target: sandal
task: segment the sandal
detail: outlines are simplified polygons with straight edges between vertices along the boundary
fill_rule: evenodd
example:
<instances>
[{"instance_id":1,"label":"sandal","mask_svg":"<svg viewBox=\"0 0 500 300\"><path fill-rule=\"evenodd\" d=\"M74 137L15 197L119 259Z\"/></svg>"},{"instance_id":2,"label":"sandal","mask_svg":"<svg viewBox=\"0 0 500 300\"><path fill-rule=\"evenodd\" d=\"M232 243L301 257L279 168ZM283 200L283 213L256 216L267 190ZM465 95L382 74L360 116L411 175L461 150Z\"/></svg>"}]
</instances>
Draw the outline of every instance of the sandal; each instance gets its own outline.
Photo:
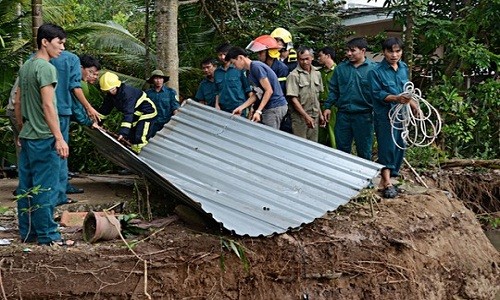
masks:
<instances>
[{"instance_id":1,"label":"sandal","mask_svg":"<svg viewBox=\"0 0 500 300\"><path fill-rule=\"evenodd\" d=\"M74 204L78 202L79 201L71 198L67 198L67 201L63 203L59 203L55 206L58 206L70 204Z\"/></svg>"},{"instance_id":2,"label":"sandal","mask_svg":"<svg viewBox=\"0 0 500 300\"><path fill-rule=\"evenodd\" d=\"M66 191L66 194L77 194L84 193L84 190L80 188L78 188L72 185L69 185L69 186Z\"/></svg>"},{"instance_id":3,"label":"sandal","mask_svg":"<svg viewBox=\"0 0 500 300\"><path fill-rule=\"evenodd\" d=\"M74 242L76 241L70 240L60 239L62 240L57 240L51 241L47 243L39 243L39 245L50 246L68 247L72 247L73 246L77 243Z\"/></svg>"},{"instance_id":4,"label":"sandal","mask_svg":"<svg viewBox=\"0 0 500 300\"><path fill-rule=\"evenodd\" d=\"M396 189L393 185L389 185L391 186L388 186L384 189L382 194L384 198L394 198L398 195L398 191Z\"/></svg>"},{"instance_id":5,"label":"sandal","mask_svg":"<svg viewBox=\"0 0 500 300\"><path fill-rule=\"evenodd\" d=\"M67 198L67 202L63 204L73 204L78 202L79 201L71 198Z\"/></svg>"}]
</instances>

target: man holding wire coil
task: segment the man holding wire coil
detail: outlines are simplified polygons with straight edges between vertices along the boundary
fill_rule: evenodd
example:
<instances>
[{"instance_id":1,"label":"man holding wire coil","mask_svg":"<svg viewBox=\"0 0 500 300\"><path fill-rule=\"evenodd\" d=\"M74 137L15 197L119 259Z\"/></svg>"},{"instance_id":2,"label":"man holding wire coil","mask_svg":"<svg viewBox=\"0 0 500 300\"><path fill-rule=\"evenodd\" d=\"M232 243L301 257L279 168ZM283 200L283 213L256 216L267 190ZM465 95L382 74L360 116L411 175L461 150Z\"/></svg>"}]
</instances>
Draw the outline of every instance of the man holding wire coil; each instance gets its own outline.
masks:
<instances>
[{"instance_id":1,"label":"man holding wire coil","mask_svg":"<svg viewBox=\"0 0 500 300\"><path fill-rule=\"evenodd\" d=\"M416 102L412 101L411 95L404 92L405 83L409 81L408 74L408 66L401 59L403 51L403 43L401 39L396 37L392 37L385 40L382 44L384 59L369 73L368 77L371 87L371 94L373 103L374 115L374 124L378 146L378 162L386 167L382 168L380 186L383 190L383 198L394 198L398 195L398 191L391 183L390 178L399 176L399 171L403 161L405 150L405 143L402 136L403 131L399 125L394 123L389 116L390 109L399 104L410 104L413 111L418 109Z\"/></svg>"}]
</instances>

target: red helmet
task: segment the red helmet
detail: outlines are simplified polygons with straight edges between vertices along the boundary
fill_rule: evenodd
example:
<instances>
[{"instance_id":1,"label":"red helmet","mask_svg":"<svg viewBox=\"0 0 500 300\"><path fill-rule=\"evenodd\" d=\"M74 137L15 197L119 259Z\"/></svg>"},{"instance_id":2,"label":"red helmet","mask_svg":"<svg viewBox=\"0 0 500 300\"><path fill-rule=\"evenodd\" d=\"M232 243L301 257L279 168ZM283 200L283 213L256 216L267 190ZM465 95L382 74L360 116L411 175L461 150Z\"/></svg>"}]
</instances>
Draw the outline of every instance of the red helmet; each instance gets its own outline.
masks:
<instances>
[{"instance_id":1,"label":"red helmet","mask_svg":"<svg viewBox=\"0 0 500 300\"><path fill-rule=\"evenodd\" d=\"M269 35L261 35L248 44L249 45L245 48L253 52L259 52L264 50L275 49L280 49L282 48L277 42L274 38Z\"/></svg>"},{"instance_id":2,"label":"red helmet","mask_svg":"<svg viewBox=\"0 0 500 300\"><path fill-rule=\"evenodd\" d=\"M270 57L274 58L278 58L280 56L279 49L283 48L277 43L277 42L274 38L269 35L261 35L248 44L249 45L245 48L253 52L258 52L262 51L267 50Z\"/></svg>"}]
</instances>

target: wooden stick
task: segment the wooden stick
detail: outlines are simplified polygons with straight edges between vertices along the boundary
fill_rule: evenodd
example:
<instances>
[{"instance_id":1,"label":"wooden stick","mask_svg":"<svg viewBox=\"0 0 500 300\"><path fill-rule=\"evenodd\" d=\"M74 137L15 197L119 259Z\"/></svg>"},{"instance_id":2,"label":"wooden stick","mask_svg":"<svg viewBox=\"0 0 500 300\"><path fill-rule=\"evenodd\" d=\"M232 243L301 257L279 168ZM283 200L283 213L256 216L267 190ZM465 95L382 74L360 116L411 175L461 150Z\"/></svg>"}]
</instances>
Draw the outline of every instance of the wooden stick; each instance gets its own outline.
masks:
<instances>
[{"instance_id":1,"label":"wooden stick","mask_svg":"<svg viewBox=\"0 0 500 300\"><path fill-rule=\"evenodd\" d=\"M407 164L416 177L417 179L424 187L429 188L428 185L427 185L416 171L406 159L407 158L403 158L405 163Z\"/></svg>"}]
</instances>

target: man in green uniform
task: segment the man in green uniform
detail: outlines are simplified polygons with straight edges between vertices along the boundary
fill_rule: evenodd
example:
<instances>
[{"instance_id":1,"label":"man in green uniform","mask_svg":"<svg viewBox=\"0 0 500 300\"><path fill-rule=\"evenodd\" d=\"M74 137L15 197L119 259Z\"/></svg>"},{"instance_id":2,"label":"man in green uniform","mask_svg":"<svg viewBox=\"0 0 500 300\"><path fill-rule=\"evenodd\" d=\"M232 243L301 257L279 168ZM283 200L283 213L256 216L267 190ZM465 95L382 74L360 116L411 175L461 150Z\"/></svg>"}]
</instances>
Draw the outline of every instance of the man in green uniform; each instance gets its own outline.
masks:
<instances>
[{"instance_id":1,"label":"man in green uniform","mask_svg":"<svg viewBox=\"0 0 500 300\"><path fill-rule=\"evenodd\" d=\"M367 77L368 72L374 68L375 63L365 57L367 43L364 38L354 38L347 43L346 52L347 59L338 65L330 81L328 97L324 104L324 118L329 119L331 114L331 110L333 105L337 108L336 119L334 130L337 148L344 152L351 153L353 140L356 146L356 151L358 156L371 161L373 138L373 112Z\"/></svg>"},{"instance_id":2,"label":"man in green uniform","mask_svg":"<svg viewBox=\"0 0 500 300\"><path fill-rule=\"evenodd\" d=\"M399 175L399 171L402 164L405 152L404 149L405 145L402 136L400 121L392 125L388 115L391 108L399 104L409 104L414 111L418 109L416 102L411 101L411 97L407 94L403 93L405 83L409 81L409 75L408 66L401 59L403 52L403 43L400 38L392 37L385 40L382 44L384 59L369 73L368 78L373 104L375 124L375 130L377 138L378 150L378 162L385 166L381 172L381 179L380 186L383 190L383 197L388 198L393 198L397 196L399 191L391 184L390 177L395 177Z\"/></svg>"},{"instance_id":3,"label":"man in green uniform","mask_svg":"<svg viewBox=\"0 0 500 300\"><path fill-rule=\"evenodd\" d=\"M322 107L327 99L329 91L329 83L334 71L336 64L334 60L335 56L335 52L333 48L329 47L325 47L320 49L318 53L318 60L322 67L320 70L324 87L323 91L320 95L320 103ZM334 113L330 115L330 119L326 119L327 123L327 126L319 128L318 138L318 142L324 145L336 148L334 130L336 115Z\"/></svg>"}]
</instances>

